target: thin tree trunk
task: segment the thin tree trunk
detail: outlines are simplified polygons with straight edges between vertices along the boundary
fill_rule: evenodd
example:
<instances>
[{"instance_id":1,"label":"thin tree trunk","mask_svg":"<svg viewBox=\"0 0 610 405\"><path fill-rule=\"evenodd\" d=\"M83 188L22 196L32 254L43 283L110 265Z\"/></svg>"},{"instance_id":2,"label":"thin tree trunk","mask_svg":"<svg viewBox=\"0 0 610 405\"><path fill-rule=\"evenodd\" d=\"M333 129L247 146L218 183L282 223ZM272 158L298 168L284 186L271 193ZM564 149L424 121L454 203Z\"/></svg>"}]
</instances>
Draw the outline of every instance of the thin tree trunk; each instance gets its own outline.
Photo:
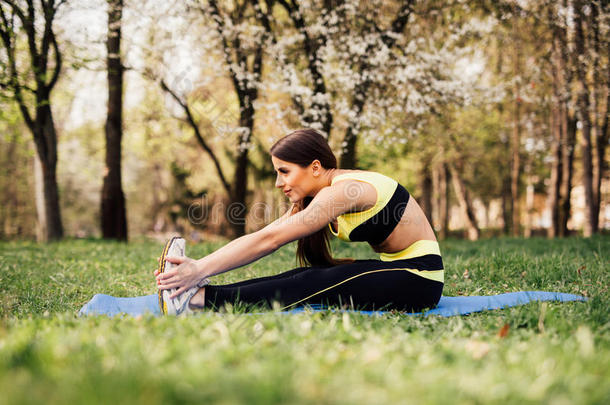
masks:
<instances>
[{"instance_id":1,"label":"thin tree trunk","mask_svg":"<svg viewBox=\"0 0 610 405\"><path fill-rule=\"evenodd\" d=\"M527 184L526 187L526 206L525 213L524 236L526 238L530 238L532 235L534 204L535 193L533 181L533 177L531 173L531 166L528 161L526 171L527 172L526 179Z\"/></svg>"},{"instance_id":2,"label":"thin tree trunk","mask_svg":"<svg viewBox=\"0 0 610 405\"><path fill-rule=\"evenodd\" d=\"M514 126L511 140L512 146L511 173L511 195L512 213L511 230L513 236L520 236L520 195L519 191L520 169L520 102L518 99L515 103L514 119L513 124Z\"/></svg>"},{"instance_id":3,"label":"thin tree trunk","mask_svg":"<svg viewBox=\"0 0 610 405\"><path fill-rule=\"evenodd\" d=\"M440 169L440 195L439 208L440 212L439 223L441 227L441 236L444 240L444 238L448 237L449 227L449 195L448 178L449 178L447 165L443 164Z\"/></svg>"},{"instance_id":4,"label":"thin tree trunk","mask_svg":"<svg viewBox=\"0 0 610 405\"><path fill-rule=\"evenodd\" d=\"M434 166L432 180L433 195L432 204L433 220L437 236L441 239L445 239L447 236L448 214L448 193L446 167L444 164Z\"/></svg>"},{"instance_id":5,"label":"thin tree trunk","mask_svg":"<svg viewBox=\"0 0 610 405\"><path fill-rule=\"evenodd\" d=\"M557 16L554 8L549 7L549 21L552 28L552 49L551 62L553 97L550 119L550 127L552 139L551 144L551 169L550 186L548 196L548 205L551 216L551 223L547 233L550 238L558 237L560 233L560 210L561 188L563 169L562 149L564 146L562 141L565 137L563 137L560 113L561 109L560 105L563 99L561 91L564 86L562 81L564 77L562 58L561 30L558 27Z\"/></svg>"},{"instance_id":6,"label":"thin tree trunk","mask_svg":"<svg viewBox=\"0 0 610 405\"><path fill-rule=\"evenodd\" d=\"M593 79L591 107L593 115L592 125L594 146L593 155L593 177L592 181L593 209L594 229L599 232L599 219L601 204L601 181L604 175L606 167L605 158L605 153L608 143L608 120L610 113L610 94L609 90L610 82L610 68L607 63L604 69L600 68L600 61L604 50L607 57L610 57L610 41L606 40L606 47L602 50L602 41L600 38L600 17L602 14L599 8L600 4L596 2L590 2L591 9L589 31L593 49ZM601 104L600 99L604 93L606 97L605 104L605 109ZM599 113L604 110L604 115ZM602 78L605 72L605 80Z\"/></svg>"},{"instance_id":7,"label":"thin tree trunk","mask_svg":"<svg viewBox=\"0 0 610 405\"><path fill-rule=\"evenodd\" d=\"M480 232L476 223L476 220L465 184L459 175L453 163L449 163L448 165L454 188L467 229L467 235L469 240L477 240L480 236Z\"/></svg>"},{"instance_id":8,"label":"thin tree trunk","mask_svg":"<svg viewBox=\"0 0 610 405\"><path fill-rule=\"evenodd\" d=\"M512 218L512 211L511 180L510 171L504 175L502 186L502 210L503 228L503 232L506 236L510 234ZM506 151L508 155L509 149L507 146Z\"/></svg>"},{"instance_id":9,"label":"thin tree trunk","mask_svg":"<svg viewBox=\"0 0 610 405\"><path fill-rule=\"evenodd\" d=\"M103 237L126 241L128 237L126 216L125 197L122 189L121 170L122 111L123 69L120 53L121 29L121 23L123 4L123 0L108 0L107 74L108 78L108 93L107 118L105 127L106 141L106 167L104 175L101 200L101 225Z\"/></svg>"},{"instance_id":10,"label":"thin tree trunk","mask_svg":"<svg viewBox=\"0 0 610 405\"><path fill-rule=\"evenodd\" d=\"M563 237L570 235L567 224L571 214L571 199L573 172L573 166L575 146L576 136L576 119L570 116L567 105L562 105L562 119L565 132L565 143L562 149L562 166L563 170L561 188L560 193L561 197L560 204L560 221L559 236Z\"/></svg>"},{"instance_id":11,"label":"thin tree trunk","mask_svg":"<svg viewBox=\"0 0 610 405\"><path fill-rule=\"evenodd\" d=\"M427 218L430 223L434 229L432 210L432 198L433 190L432 177L430 172L430 168L429 164L425 162L420 173L420 185L421 195L419 199L419 204Z\"/></svg>"},{"instance_id":12,"label":"thin tree trunk","mask_svg":"<svg viewBox=\"0 0 610 405\"><path fill-rule=\"evenodd\" d=\"M521 167L520 166L521 112L520 82L516 80L514 86L514 90L513 127L511 139L511 201L512 211L511 230L513 236L520 236L520 201L519 184ZM514 59L513 72L517 77L522 73L521 62L520 39L518 33L518 28L514 22L513 35ZM515 14L514 18L517 18Z\"/></svg>"},{"instance_id":13,"label":"thin tree trunk","mask_svg":"<svg viewBox=\"0 0 610 405\"><path fill-rule=\"evenodd\" d=\"M578 118L581 124L581 150L583 162L583 179L585 194L586 216L585 214L584 236L588 237L597 231L596 226L596 221L594 217L592 152L591 137L590 105L589 100L589 91L586 79L586 68L583 56L585 56L585 41L583 27L584 13L582 1L576 0L574 5L575 11L575 60L577 76L580 88L578 92L578 100L577 104Z\"/></svg>"},{"instance_id":14,"label":"thin tree trunk","mask_svg":"<svg viewBox=\"0 0 610 405\"><path fill-rule=\"evenodd\" d=\"M45 203L44 184L42 164L37 153L34 157L34 175L35 201L37 217L36 230L36 238L39 243L47 240L47 219L45 207Z\"/></svg>"},{"instance_id":15,"label":"thin tree trunk","mask_svg":"<svg viewBox=\"0 0 610 405\"><path fill-rule=\"evenodd\" d=\"M573 170L573 165L576 137L576 126L577 122L571 100L573 71L571 60L573 61L568 44L568 34L567 30L568 24L566 15L554 26L558 55L557 61L558 65L559 89L559 120L561 164L561 170L560 195L558 219L558 235L562 237L570 235L567 225L570 217ZM563 8L567 10L570 6L569 0L563 0Z\"/></svg>"},{"instance_id":16,"label":"thin tree trunk","mask_svg":"<svg viewBox=\"0 0 610 405\"><path fill-rule=\"evenodd\" d=\"M551 223L548 232L548 236L552 238L559 236L559 228L560 194L562 178L562 172L561 141L561 129L559 123L559 110L557 106L558 98L555 97L555 104L552 109L551 114L551 125L552 139L551 154L552 158L551 169L550 188L548 198L548 204L551 215Z\"/></svg>"},{"instance_id":17,"label":"thin tree trunk","mask_svg":"<svg viewBox=\"0 0 610 405\"><path fill-rule=\"evenodd\" d=\"M597 218L599 218L599 212L601 208L601 181L605 176L607 170L606 157L606 153L610 137L608 125L610 114L610 66L606 66L606 81L605 85L606 101L604 119L599 127L598 136L596 140L596 152L598 165L594 178L594 185L596 198ZM607 48L607 55L610 59L610 48Z\"/></svg>"}]
</instances>

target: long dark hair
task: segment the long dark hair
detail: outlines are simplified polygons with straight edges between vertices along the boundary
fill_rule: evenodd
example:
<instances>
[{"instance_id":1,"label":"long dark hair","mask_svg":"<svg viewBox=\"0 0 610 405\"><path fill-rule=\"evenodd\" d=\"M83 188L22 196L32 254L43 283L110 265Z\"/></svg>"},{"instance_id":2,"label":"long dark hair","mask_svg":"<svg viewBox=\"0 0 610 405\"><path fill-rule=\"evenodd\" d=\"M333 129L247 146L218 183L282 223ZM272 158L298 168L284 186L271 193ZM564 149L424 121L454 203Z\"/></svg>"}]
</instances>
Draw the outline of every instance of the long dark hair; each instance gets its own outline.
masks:
<instances>
[{"instance_id":1,"label":"long dark hair","mask_svg":"<svg viewBox=\"0 0 610 405\"><path fill-rule=\"evenodd\" d=\"M300 129L294 131L277 141L270 149L270 154L282 160L297 164L304 168L309 166L316 158L326 170L337 168L337 160L326 140L320 133L313 129ZM303 238L298 241L297 250L297 255L300 265L335 265L352 262L354 259L334 259L330 252L330 237L328 227L324 227L315 233ZM311 201L313 197L306 197L295 204L291 215L305 209Z\"/></svg>"}]
</instances>

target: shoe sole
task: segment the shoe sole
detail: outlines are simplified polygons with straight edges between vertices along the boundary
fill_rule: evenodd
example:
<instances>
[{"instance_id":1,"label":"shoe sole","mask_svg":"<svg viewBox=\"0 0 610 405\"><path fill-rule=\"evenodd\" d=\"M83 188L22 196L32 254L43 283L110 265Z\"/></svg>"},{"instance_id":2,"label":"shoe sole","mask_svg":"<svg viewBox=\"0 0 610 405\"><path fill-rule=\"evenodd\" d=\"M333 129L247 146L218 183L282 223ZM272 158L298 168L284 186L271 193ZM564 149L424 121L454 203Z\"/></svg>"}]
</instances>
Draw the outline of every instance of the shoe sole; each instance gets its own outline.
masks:
<instances>
[{"instance_id":1,"label":"shoe sole","mask_svg":"<svg viewBox=\"0 0 610 405\"><path fill-rule=\"evenodd\" d=\"M179 237L172 237L166 244L163 250L158 270L160 274L164 272L166 267L166 261L165 259L170 248L173 242L178 239L182 239ZM167 315L167 305L163 298L163 290L159 289L158 292L158 296L159 306L161 311L163 315Z\"/></svg>"}]
</instances>

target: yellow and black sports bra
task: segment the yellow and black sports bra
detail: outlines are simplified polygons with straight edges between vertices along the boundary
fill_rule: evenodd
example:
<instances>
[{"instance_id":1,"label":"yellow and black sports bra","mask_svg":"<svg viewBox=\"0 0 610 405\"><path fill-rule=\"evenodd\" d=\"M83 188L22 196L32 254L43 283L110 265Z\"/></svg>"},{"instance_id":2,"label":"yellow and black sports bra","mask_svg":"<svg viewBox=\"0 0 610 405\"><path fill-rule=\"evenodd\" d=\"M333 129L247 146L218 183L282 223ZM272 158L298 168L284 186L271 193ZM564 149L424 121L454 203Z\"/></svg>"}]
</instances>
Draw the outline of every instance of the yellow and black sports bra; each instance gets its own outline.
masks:
<instances>
[{"instance_id":1,"label":"yellow and black sports bra","mask_svg":"<svg viewBox=\"0 0 610 405\"><path fill-rule=\"evenodd\" d=\"M374 206L364 211L346 213L337 217L338 228L335 232L330 222L329 227L334 235L345 241L366 241L373 245L377 245L384 241L391 233L400 221L409 200L410 196L407 190L395 180L380 173L367 171L356 171L335 176L331 181L331 185L340 180L350 179L369 183L377 190L377 199Z\"/></svg>"}]
</instances>

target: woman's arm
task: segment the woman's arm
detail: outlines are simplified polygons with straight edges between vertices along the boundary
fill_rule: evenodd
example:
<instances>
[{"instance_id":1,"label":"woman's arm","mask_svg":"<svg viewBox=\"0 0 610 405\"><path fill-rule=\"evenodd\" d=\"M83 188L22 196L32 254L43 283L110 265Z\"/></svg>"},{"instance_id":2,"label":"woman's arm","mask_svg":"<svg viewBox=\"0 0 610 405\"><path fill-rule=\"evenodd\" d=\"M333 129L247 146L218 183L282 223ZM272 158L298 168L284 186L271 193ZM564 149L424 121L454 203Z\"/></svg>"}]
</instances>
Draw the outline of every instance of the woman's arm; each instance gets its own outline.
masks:
<instances>
[{"instance_id":1,"label":"woman's arm","mask_svg":"<svg viewBox=\"0 0 610 405\"><path fill-rule=\"evenodd\" d=\"M257 260L277 250L270 239L266 237L264 230L270 226L284 220L289 217L294 207L293 203L288 210L280 217L264 228L256 232L242 236L230 242L226 245L212 253L196 261L199 270L203 276L202 278L213 276L247 264Z\"/></svg>"},{"instance_id":2,"label":"woman's arm","mask_svg":"<svg viewBox=\"0 0 610 405\"><path fill-rule=\"evenodd\" d=\"M314 233L325 226L336 217L363 204L359 199L348 199L345 189L349 182L342 181L320 190L305 209L295 214L290 215L292 208L280 218L258 231L238 238L212 253L198 260L169 258L170 262L182 264L177 267L156 277L161 282L160 289L180 288L172 295L176 296L195 285L204 278L216 275L250 263L275 251L287 243L297 240Z\"/></svg>"}]
</instances>

